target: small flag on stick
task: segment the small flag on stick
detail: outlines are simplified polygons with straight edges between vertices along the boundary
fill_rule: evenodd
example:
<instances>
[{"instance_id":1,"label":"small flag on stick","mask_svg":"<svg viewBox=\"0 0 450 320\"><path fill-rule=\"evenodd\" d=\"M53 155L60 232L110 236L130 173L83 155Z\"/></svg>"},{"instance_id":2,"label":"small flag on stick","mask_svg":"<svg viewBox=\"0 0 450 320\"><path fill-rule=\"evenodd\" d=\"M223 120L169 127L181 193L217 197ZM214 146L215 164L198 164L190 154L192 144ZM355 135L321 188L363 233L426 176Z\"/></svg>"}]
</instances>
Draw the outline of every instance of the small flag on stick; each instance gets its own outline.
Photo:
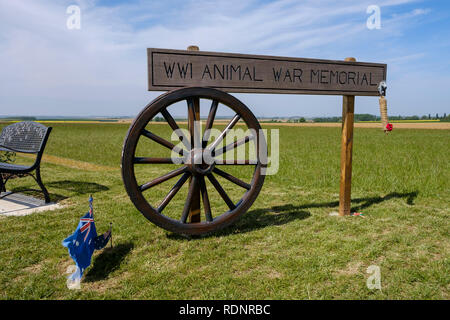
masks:
<instances>
[{"instance_id":1,"label":"small flag on stick","mask_svg":"<svg viewBox=\"0 0 450 320\"><path fill-rule=\"evenodd\" d=\"M95 250L100 250L104 248L110 239L111 239L111 246L112 244L112 223L110 223L110 225L109 229L105 233L101 235L96 237L94 240Z\"/></svg>"},{"instance_id":2,"label":"small flag on stick","mask_svg":"<svg viewBox=\"0 0 450 320\"><path fill-rule=\"evenodd\" d=\"M98 236L97 235L93 213L93 199L90 195L89 202L89 212L84 215L80 220L78 225L74 233L62 241L62 245L68 248L69 253L75 263L77 268L75 272L69 276L69 279L73 281L80 281L83 274L87 267L90 265L92 256L94 250L99 250L105 247L111 236L112 229L110 223L110 229L102 235Z\"/></svg>"}]
</instances>

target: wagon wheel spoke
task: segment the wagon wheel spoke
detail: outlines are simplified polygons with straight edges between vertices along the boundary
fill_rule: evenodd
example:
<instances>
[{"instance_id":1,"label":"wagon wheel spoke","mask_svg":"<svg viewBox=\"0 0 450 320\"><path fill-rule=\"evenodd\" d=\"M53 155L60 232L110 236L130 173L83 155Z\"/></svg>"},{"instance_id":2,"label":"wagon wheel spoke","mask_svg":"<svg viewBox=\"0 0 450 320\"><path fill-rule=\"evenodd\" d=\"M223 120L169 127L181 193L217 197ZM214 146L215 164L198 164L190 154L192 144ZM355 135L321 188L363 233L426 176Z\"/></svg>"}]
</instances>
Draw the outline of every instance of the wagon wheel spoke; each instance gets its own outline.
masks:
<instances>
[{"instance_id":1,"label":"wagon wheel spoke","mask_svg":"<svg viewBox=\"0 0 450 320\"><path fill-rule=\"evenodd\" d=\"M237 178L232 175L217 168L214 168L213 171L214 172L222 177L239 186L248 190L252 189L251 188L251 185Z\"/></svg>"},{"instance_id":2,"label":"wagon wheel spoke","mask_svg":"<svg viewBox=\"0 0 450 320\"><path fill-rule=\"evenodd\" d=\"M202 141L202 147L205 148L209 139L210 135L210 130L212 127L215 117L218 107L218 102L217 100L213 100L211 104L211 106L209 114L205 125L205 129Z\"/></svg>"},{"instance_id":3,"label":"wagon wheel spoke","mask_svg":"<svg viewBox=\"0 0 450 320\"><path fill-rule=\"evenodd\" d=\"M199 119L197 119L197 111L199 114L199 107L200 103L198 98L189 98L187 99L188 111L188 121L189 125L188 125L191 138L191 149L197 148L201 146L200 141L200 136Z\"/></svg>"},{"instance_id":4,"label":"wagon wheel spoke","mask_svg":"<svg viewBox=\"0 0 450 320\"><path fill-rule=\"evenodd\" d=\"M205 181L204 176L200 176L199 180L201 195L202 195L203 205L205 213L206 220L209 222L213 221L213 217L212 217L210 204L208 195Z\"/></svg>"},{"instance_id":5,"label":"wagon wheel spoke","mask_svg":"<svg viewBox=\"0 0 450 320\"><path fill-rule=\"evenodd\" d=\"M173 162L172 158L162 158L144 157L134 157L133 162L135 164L177 164Z\"/></svg>"},{"instance_id":6,"label":"wagon wheel spoke","mask_svg":"<svg viewBox=\"0 0 450 320\"><path fill-rule=\"evenodd\" d=\"M190 173L189 172L185 172L182 177L181 177L170 191L162 201L157 210L160 214L169 203L181 188L187 180L190 175Z\"/></svg>"},{"instance_id":7,"label":"wagon wheel spoke","mask_svg":"<svg viewBox=\"0 0 450 320\"><path fill-rule=\"evenodd\" d=\"M212 174L208 174L207 176L210 181L218 192L222 198L231 210L235 209L236 207L232 200L229 197L225 191L217 180Z\"/></svg>"},{"instance_id":8,"label":"wagon wheel spoke","mask_svg":"<svg viewBox=\"0 0 450 320\"><path fill-rule=\"evenodd\" d=\"M144 136L173 151L183 156L185 151L181 148L168 141L161 137L145 129L144 128L140 134Z\"/></svg>"},{"instance_id":9,"label":"wagon wheel spoke","mask_svg":"<svg viewBox=\"0 0 450 320\"><path fill-rule=\"evenodd\" d=\"M181 222L186 224L193 198L195 193L198 188L197 184L198 180L197 176L193 175L191 180L190 183L188 193L181 217Z\"/></svg>"},{"instance_id":10,"label":"wagon wheel spoke","mask_svg":"<svg viewBox=\"0 0 450 320\"><path fill-rule=\"evenodd\" d=\"M212 144L210 145L209 149L213 151L214 151L216 147L220 144L227 134L234 126L240 119L242 117L238 114L236 114L228 124L226 127Z\"/></svg>"},{"instance_id":11,"label":"wagon wheel spoke","mask_svg":"<svg viewBox=\"0 0 450 320\"><path fill-rule=\"evenodd\" d=\"M187 149L190 150L191 148L188 142L188 140L179 127L176 122L167 110L168 109L163 109L160 111L163 116L169 125L175 133L176 133L180 140Z\"/></svg>"},{"instance_id":12,"label":"wagon wheel spoke","mask_svg":"<svg viewBox=\"0 0 450 320\"><path fill-rule=\"evenodd\" d=\"M229 144L221 149L219 149L216 151L214 151L213 156L217 156L227 152L240 146L254 139L254 136L247 136L230 144Z\"/></svg>"},{"instance_id":13,"label":"wagon wheel spoke","mask_svg":"<svg viewBox=\"0 0 450 320\"><path fill-rule=\"evenodd\" d=\"M179 168L172 171L164 175L144 184L140 186L139 187L141 191L144 191L149 189L159 184L177 176L187 171L187 166L183 167Z\"/></svg>"}]
</instances>

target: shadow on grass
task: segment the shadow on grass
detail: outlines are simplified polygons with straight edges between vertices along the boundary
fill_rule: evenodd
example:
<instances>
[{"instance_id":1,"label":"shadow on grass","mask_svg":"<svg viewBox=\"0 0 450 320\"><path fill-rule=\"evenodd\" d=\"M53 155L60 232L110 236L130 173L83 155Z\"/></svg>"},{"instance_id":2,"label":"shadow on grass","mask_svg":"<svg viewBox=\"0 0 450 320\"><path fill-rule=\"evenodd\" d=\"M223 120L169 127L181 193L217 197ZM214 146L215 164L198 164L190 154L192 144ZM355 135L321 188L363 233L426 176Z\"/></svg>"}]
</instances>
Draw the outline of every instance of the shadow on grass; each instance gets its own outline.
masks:
<instances>
[{"instance_id":1,"label":"shadow on grass","mask_svg":"<svg viewBox=\"0 0 450 320\"><path fill-rule=\"evenodd\" d=\"M388 194L384 196L374 197L359 198L353 199L351 201L353 205L350 212L357 212L368 208L376 204L396 198L406 198L406 203L409 205L414 205L414 200L418 195L418 191L412 191L414 192L403 193L393 192ZM316 208L337 208L339 205L339 201L334 201L332 202L312 203L296 206L289 204L281 206L274 206L272 209L276 211L297 210Z\"/></svg>"},{"instance_id":2,"label":"shadow on grass","mask_svg":"<svg viewBox=\"0 0 450 320\"><path fill-rule=\"evenodd\" d=\"M131 243L126 243L122 244L118 244L112 248L108 247L103 250L94 260L93 266L91 267L86 275L85 281L90 282L106 279L110 273L117 269L128 253L133 249L134 245Z\"/></svg>"},{"instance_id":3,"label":"shadow on grass","mask_svg":"<svg viewBox=\"0 0 450 320\"><path fill-rule=\"evenodd\" d=\"M22 193L28 196L30 196L37 199L43 200L45 199L43 194L41 190L28 188L20 187L16 188L12 188L11 192L16 193ZM69 197L60 194L52 193L49 192L51 202L59 202L63 200L68 198Z\"/></svg>"},{"instance_id":4,"label":"shadow on grass","mask_svg":"<svg viewBox=\"0 0 450 320\"><path fill-rule=\"evenodd\" d=\"M91 194L102 191L106 191L110 189L103 185L97 183L77 181L64 180L62 181L56 181L45 183L43 184L47 187L51 187L57 189L62 189L71 192L75 193L76 195ZM24 187L18 187L10 190L15 193L19 192L42 200L45 199L41 190L28 188ZM68 196L63 195L49 191L50 197L51 202L59 202L63 200L68 198Z\"/></svg>"},{"instance_id":5,"label":"shadow on grass","mask_svg":"<svg viewBox=\"0 0 450 320\"><path fill-rule=\"evenodd\" d=\"M373 197L353 199L352 200L353 203L363 203L352 207L350 211L355 212L363 210L375 204L376 204L396 198L406 198L406 203L409 205L414 205L414 201L417 197L419 193L418 191L412 191L414 192L405 193L401 193L393 192L388 194L383 197Z\"/></svg>"},{"instance_id":6,"label":"shadow on grass","mask_svg":"<svg viewBox=\"0 0 450 320\"><path fill-rule=\"evenodd\" d=\"M216 237L225 236L231 234L250 232L259 229L271 226L283 225L298 219L302 220L308 218L311 214L305 209L318 208L337 208L339 205L339 201L332 202L310 203L297 206L290 204L279 206L274 206L270 208L253 210L246 213L235 223L230 226L216 232L200 236L187 236L171 233L166 235L168 238L182 240L209 237ZM353 206L350 212L357 212L368 208L373 205L396 198L406 198L407 205L414 205L414 201L418 194L418 190L413 192L403 193L393 192L384 196L360 198L352 199Z\"/></svg>"},{"instance_id":7,"label":"shadow on grass","mask_svg":"<svg viewBox=\"0 0 450 320\"><path fill-rule=\"evenodd\" d=\"M217 233L217 236L221 236L229 234L250 232L259 229L272 226L278 226L283 225L295 220L304 220L311 216L310 212L302 210L300 210L296 207L285 208L281 209L276 207L252 210L244 214L237 222Z\"/></svg>"},{"instance_id":8,"label":"shadow on grass","mask_svg":"<svg viewBox=\"0 0 450 320\"><path fill-rule=\"evenodd\" d=\"M220 237L232 234L240 234L272 226L277 226L286 224L296 219L302 220L307 218L311 215L308 211L298 210L294 207L290 210L276 210L274 206L273 208L262 209L258 209L247 212L235 223L221 230L203 235L197 236L193 236L181 235L173 233L168 233L167 237L171 239L178 240L195 239L209 237Z\"/></svg>"},{"instance_id":9,"label":"shadow on grass","mask_svg":"<svg viewBox=\"0 0 450 320\"><path fill-rule=\"evenodd\" d=\"M396 198L406 198L406 203L409 205L414 205L414 200L418 195L418 191L412 191L414 192L403 193L393 192L388 194L384 196L374 197L359 198L353 199L351 201L353 205L350 212L357 212L368 208L376 204ZM339 201L332 201L334 202L312 203L306 204L298 206L294 206L290 204L282 206L276 206L272 209L279 211L296 209L296 210L312 208L334 208L339 206Z\"/></svg>"},{"instance_id":10,"label":"shadow on grass","mask_svg":"<svg viewBox=\"0 0 450 320\"><path fill-rule=\"evenodd\" d=\"M110 189L103 185L97 183L80 181L62 180L64 181L55 181L45 184L50 187L55 188L63 189L67 191L76 193L78 195L86 194L90 194L102 191L106 191Z\"/></svg>"}]
</instances>

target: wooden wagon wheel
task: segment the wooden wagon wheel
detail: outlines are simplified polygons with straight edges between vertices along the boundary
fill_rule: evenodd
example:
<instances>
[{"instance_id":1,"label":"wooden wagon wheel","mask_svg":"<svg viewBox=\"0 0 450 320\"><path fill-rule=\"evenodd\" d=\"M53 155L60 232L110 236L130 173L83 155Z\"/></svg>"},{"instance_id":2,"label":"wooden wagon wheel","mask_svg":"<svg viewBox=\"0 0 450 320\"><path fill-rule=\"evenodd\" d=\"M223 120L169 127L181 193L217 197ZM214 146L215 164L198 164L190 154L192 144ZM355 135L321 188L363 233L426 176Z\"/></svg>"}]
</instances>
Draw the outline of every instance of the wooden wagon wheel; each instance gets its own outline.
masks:
<instances>
[{"instance_id":1,"label":"wooden wagon wheel","mask_svg":"<svg viewBox=\"0 0 450 320\"><path fill-rule=\"evenodd\" d=\"M148 220L165 229L179 234L201 234L215 231L229 225L249 209L262 188L264 177L262 170L266 163L265 159L267 152L265 137L260 132L261 128L256 118L244 104L229 94L212 88L190 87L176 90L161 95L144 108L131 125L125 140L122 153L122 176L127 193L136 207ZM162 164L174 164L175 169L157 178L143 184L138 183L134 167L149 165L156 166ZM137 157L136 151L140 138L161 145L182 157L177 159L152 157L151 148L147 149L148 155L144 157ZM150 121L158 115L162 115L170 127L177 135L181 142L177 146L152 132ZM217 137L208 144L211 137L209 133L214 124L216 113L220 104L234 111L235 115ZM252 140L255 147L255 159L238 159L231 161L217 161L218 156L245 144ZM147 190L167 180L181 176L158 205L153 206L144 194ZM184 134L168 110L169 106L186 100L189 130L188 134ZM165 215L169 203L189 179L189 186L183 210L177 214L179 220ZM230 210L217 214L212 210L207 189L208 180ZM226 145L224 138L241 118L247 127L247 132L253 133ZM227 166L254 166L251 181L246 182L226 172ZM243 195L239 201L233 202L216 177L220 176L233 183L236 188L241 188ZM187 221L196 198L202 200L204 215L199 221ZM205 101L210 108L202 135L196 133L200 132L200 100ZM207 160L205 156L207 150L212 156Z\"/></svg>"}]
</instances>

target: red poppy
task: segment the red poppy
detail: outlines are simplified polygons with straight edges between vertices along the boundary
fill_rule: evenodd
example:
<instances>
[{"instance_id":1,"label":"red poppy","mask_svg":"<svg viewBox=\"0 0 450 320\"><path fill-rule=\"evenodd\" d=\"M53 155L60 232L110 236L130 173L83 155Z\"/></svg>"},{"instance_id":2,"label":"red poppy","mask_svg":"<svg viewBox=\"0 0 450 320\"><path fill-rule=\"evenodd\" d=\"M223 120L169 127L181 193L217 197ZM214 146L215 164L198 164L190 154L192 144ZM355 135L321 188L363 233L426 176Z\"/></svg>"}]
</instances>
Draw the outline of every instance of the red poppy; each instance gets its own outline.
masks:
<instances>
[{"instance_id":1,"label":"red poppy","mask_svg":"<svg viewBox=\"0 0 450 320\"><path fill-rule=\"evenodd\" d=\"M386 126L386 131L392 131L393 129L393 125L390 123L389 122Z\"/></svg>"}]
</instances>

